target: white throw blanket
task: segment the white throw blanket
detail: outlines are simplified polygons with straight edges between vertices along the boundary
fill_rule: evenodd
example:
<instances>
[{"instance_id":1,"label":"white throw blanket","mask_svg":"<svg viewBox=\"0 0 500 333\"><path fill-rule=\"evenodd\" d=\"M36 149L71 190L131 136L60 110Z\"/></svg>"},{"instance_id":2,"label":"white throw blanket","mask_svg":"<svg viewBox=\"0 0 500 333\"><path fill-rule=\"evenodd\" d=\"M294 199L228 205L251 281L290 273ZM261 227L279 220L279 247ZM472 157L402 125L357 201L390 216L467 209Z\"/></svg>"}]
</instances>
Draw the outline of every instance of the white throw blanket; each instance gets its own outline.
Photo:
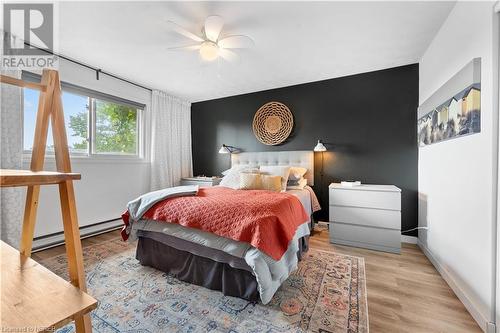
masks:
<instances>
[{"instance_id":1,"label":"white throw blanket","mask_svg":"<svg viewBox=\"0 0 500 333\"><path fill-rule=\"evenodd\" d=\"M130 225L134 222L139 220L142 216L145 213L155 204L163 200L170 198L184 196L188 196L197 195L199 190L199 185L189 185L187 186L180 186L168 188L147 193L131 201L127 205L127 207L130 217L129 221Z\"/></svg>"}]
</instances>

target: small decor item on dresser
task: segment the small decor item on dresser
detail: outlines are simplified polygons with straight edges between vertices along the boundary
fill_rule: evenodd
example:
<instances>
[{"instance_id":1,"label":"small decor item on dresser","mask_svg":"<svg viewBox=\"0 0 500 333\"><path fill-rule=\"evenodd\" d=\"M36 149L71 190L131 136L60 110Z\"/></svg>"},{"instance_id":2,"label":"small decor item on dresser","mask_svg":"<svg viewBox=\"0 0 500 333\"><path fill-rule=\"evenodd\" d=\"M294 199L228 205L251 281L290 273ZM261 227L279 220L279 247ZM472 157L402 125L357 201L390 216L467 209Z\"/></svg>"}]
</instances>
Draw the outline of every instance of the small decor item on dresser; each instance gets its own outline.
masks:
<instances>
[{"instance_id":1,"label":"small decor item on dresser","mask_svg":"<svg viewBox=\"0 0 500 333\"><path fill-rule=\"evenodd\" d=\"M341 185L345 187L349 187L360 186L361 184L361 182L359 181L351 180L347 180L345 181L341 181Z\"/></svg>"},{"instance_id":2,"label":"small decor item on dresser","mask_svg":"<svg viewBox=\"0 0 500 333\"><path fill-rule=\"evenodd\" d=\"M293 116L289 108L285 104L278 102L269 102L260 107L256 113L253 120L253 132L257 139L262 143L266 145L277 145L285 141L291 133L293 126Z\"/></svg>"},{"instance_id":3,"label":"small decor item on dresser","mask_svg":"<svg viewBox=\"0 0 500 333\"><path fill-rule=\"evenodd\" d=\"M186 177L181 179L181 185L198 185L201 187L210 187L215 186L220 184L221 178L215 176L211 177L202 176L198 176L196 177Z\"/></svg>"}]
</instances>

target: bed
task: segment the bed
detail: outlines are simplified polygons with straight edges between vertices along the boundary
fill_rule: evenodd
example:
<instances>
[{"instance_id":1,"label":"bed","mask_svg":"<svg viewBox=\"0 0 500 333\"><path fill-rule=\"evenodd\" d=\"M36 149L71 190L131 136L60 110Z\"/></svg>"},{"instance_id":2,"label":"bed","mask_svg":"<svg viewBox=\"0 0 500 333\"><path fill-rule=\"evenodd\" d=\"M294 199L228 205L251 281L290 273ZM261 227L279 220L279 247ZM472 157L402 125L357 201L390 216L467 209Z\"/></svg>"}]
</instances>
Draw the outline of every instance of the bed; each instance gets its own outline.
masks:
<instances>
[{"instance_id":1,"label":"bed","mask_svg":"<svg viewBox=\"0 0 500 333\"><path fill-rule=\"evenodd\" d=\"M233 167L240 165L275 165L300 166L307 169L306 177L308 186L301 190L292 190L278 196L267 191L247 191L224 188L198 189L196 195L177 197L173 200L150 200L146 213L132 223L128 223L128 217L124 218L126 222L126 233L129 239L138 241L136 257L142 265L150 266L171 274L180 280L220 291L225 295L238 297L252 301L260 301L265 304L269 302L276 291L282 283L296 267L303 254L307 250L312 214L317 207L317 201L310 186L314 184L313 153L308 151L291 151L289 152L276 152L242 153L232 155L231 163ZM217 224L218 229L202 229L197 224L200 219L207 219L219 208L213 208L217 201L204 209L208 215L201 215L198 203L204 199L211 200L219 195L231 207L241 207L243 202L254 200L257 204L257 210L249 210L255 215L273 210L268 207L274 199L292 212L280 220L263 213L268 220L259 225L250 225L251 233L258 233L260 228L277 225L273 230L265 229L265 234L273 234L272 241L254 243L253 234L241 241L218 232L224 223ZM292 234L285 228L295 216L303 216L295 222L295 227ZM158 222L159 221L183 219L183 223ZM165 208L159 205L175 202L177 206ZM230 222L231 217L214 217ZM286 238L286 245L278 246ZM238 214L243 214L242 208L238 208ZM166 214L158 219L158 214ZM180 218L168 214L177 214ZM288 232L288 238L282 236ZM245 199L253 195L252 199ZM151 212L156 209L156 213Z\"/></svg>"}]
</instances>

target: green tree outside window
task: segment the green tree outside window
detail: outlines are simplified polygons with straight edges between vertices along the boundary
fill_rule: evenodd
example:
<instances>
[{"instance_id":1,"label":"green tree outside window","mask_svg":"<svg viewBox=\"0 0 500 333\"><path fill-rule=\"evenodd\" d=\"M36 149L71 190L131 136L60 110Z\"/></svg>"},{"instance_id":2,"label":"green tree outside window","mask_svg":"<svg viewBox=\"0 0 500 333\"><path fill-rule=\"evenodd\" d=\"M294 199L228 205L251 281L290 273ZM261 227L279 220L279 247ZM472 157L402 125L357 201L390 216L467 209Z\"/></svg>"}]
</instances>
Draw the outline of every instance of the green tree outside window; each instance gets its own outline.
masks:
<instances>
[{"instance_id":1,"label":"green tree outside window","mask_svg":"<svg viewBox=\"0 0 500 333\"><path fill-rule=\"evenodd\" d=\"M101 153L137 154L137 109L132 107L104 101L100 100L95 100L95 113L96 117L95 122L94 153ZM75 137L88 138L87 116L87 112L82 112L74 116L70 116L70 121L69 126L73 131ZM87 140L85 139L80 143L75 143L74 148L79 149L83 149L87 147Z\"/></svg>"}]
</instances>

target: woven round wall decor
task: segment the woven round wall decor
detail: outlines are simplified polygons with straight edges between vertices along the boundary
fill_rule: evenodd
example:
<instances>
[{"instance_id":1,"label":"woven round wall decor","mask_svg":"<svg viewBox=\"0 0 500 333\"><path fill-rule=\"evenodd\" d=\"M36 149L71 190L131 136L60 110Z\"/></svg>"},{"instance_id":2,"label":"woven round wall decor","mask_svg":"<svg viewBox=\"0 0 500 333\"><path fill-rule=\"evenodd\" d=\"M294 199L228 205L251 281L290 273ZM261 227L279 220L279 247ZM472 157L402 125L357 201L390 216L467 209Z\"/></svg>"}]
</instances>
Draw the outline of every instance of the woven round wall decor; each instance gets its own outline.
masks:
<instances>
[{"instance_id":1,"label":"woven round wall decor","mask_svg":"<svg viewBox=\"0 0 500 333\"><path fill-rule=\"evenodd\" d=\"M281 143L287 139L291 132L293 127L293 115L287 106L279 102L269 102L260 107L256 113L253 120L253 132L257 139L262 143L266 145L276 145Z\"/></svg>"}]
</instances>

